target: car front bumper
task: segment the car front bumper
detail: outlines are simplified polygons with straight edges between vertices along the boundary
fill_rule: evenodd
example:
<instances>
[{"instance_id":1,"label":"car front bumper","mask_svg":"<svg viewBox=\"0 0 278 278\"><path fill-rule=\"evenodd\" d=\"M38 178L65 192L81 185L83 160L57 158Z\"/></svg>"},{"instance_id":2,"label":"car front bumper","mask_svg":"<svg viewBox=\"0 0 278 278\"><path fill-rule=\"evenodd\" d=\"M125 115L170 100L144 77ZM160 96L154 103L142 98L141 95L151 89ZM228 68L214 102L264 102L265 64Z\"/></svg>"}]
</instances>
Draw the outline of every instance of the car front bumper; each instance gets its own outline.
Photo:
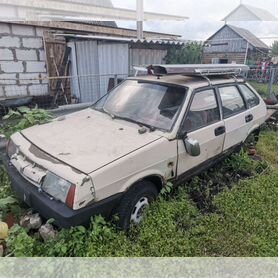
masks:
<instances>
[{"instance_id":1,"label":"car front bumper","mask_svg":"<svg viewBox=\"0 0 278 278\"><path fill-rule=\"evenodd\" d=\"M50 199L48 195L42 192L39 192L37 187L32 184L22 177L15 167L10 163L8 158L5 154L2 158L4 166L6 168L11 181L11 186L14 191L19 198L25 203L40 214L44 218L48 219L52 218L55 219L55 224L63 228L68 228L72 226L85 225L89 225L91 217L97 215L101 215L106 218L110 217L113 211L119 203L123 194L121 193L114 195L104 200L99 201L93 204L78 210L73 210L68 207L64 204L55 200Z\"/></svg>"}]
</instances>

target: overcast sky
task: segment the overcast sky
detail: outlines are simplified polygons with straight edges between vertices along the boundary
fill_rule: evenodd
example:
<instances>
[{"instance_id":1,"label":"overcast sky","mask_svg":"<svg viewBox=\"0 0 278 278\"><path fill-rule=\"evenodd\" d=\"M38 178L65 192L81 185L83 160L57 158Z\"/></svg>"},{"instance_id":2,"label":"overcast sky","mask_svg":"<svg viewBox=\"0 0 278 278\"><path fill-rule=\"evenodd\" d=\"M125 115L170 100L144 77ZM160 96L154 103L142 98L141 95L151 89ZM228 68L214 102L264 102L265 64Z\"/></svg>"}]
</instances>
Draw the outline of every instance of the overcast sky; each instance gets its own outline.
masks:
<instances>
[{"instance_id":1,"label":"overcast sky","mask_svg":"<svg viewBox=\"0 0 278 278\"><path fill-rule=\"evenodd\" d=\"M237 7L241 0L144 0L144 11L172 14L175 15L189 16L191 19L184 22L167 22L163 21L157 22L145 22L144 26L144 30L178 34L182 35L184 39L193 40L204 40L218 30L224 24L221 21L227 14ZM278 22L233 22L231 24L248 29L259 37L277 37L278 41ZM278 16L278 0L243 0L243 3L266 9L274 15ZM114 6L117 7L136 9L136 0L112 0ZM135 22L117 22L120 27L135 28ZM273 39L269 40L263 40L270 45L273 41Z\"/></svg>"}]
</instances>

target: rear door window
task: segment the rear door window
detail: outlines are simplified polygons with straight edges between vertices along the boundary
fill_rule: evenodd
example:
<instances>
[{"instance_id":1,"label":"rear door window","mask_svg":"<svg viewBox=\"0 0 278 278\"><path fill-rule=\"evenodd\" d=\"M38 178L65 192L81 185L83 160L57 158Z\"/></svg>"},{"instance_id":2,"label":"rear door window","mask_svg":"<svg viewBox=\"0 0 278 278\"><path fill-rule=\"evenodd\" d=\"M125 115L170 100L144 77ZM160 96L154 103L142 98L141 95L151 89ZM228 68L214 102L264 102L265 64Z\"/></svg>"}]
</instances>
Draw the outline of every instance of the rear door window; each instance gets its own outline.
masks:
<instances>
[{"instance_id":1,"label":"rear door window","mask_svg":"<svg viewBox=\"0 0 278 278\"><path fill-rule=\"evenodd\" d=\"M219 90L220 98L221 96L223 114L224 118L225 119L234 115L242 112L246 110L245 104L243 99L239 91L236 86L228 86L226 87L220 87Z\"/></svg>"},{"instance_id":2,"label":"rear door window","mask_svg":"<svg viewBox=\"0 0 278 278\"><path fill-rule=\"evenodd\" d=\"M191 104L190 109L186 117L183 125L183 129L189 132L209 125L219 121L220 119L220 114L218 106L214 89L210 89L195 93L193 100Z\"/></svg>"},{"instance_id":3,"label":"rear door window","mask_svg":"<svg viewBox=\"0 0 278 278\"><path fill-rule=\"evenodd\" d=\"M254 107L258 105L260 101L258 97L248 86L241 84L239 86L244 97L248 106L248 108L250 108Z\"/></svg>"}]
</instances>

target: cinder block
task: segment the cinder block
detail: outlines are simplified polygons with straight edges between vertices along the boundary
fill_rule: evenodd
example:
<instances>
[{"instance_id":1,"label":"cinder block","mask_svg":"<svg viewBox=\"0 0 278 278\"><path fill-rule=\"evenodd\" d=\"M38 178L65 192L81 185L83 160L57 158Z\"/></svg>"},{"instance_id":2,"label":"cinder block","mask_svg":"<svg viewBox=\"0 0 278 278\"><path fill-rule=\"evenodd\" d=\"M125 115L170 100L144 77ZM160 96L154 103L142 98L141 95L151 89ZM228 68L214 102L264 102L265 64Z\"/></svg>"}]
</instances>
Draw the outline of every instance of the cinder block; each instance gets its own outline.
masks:
<instances>
[{"instance_id":1,"label":"cinder block","mask_svg":"<svg viewBox=\"0 0 278 278\"><path fill-rule=\"evenodd\" d=\"M23 47L29 48L33 48L37 49L42 48L43 44L42 39L40 38L24 38L22 39L23 45Z\"/></svg>"},{"instance_id":2,"label":"cinder block","mask_svg":"<svg viewBox=\"0 0 278 278\"><path fill-rule=\"evenodd\" d=\"M20 46L20 39L18 37L4 36L1 38L0 39L0 47L6 47L10 48L11 47L15 47L19 48Z\"/></svg>"},{"instance_id":3,"label":"cinder block","mask_svg":"<svg viewBox=\"0 0 278 278\"><path fill-rule=\"evenodd\" d=\"M3 61L14 60L13 54L11 50L7 49L0 49L0 60Z\"/></svg>"},{"instance_id":4,"label":"cinder block","mask_svg":"<svg viewBox=\"0 0 278 278\"><path fill-rule=\"evenodd\" d=\"M27 86L9 85L11 86L5 86L5 92L7 97L21 96L25 96L28 95Z\"/></svg>"},{"instance_id":5,"label":"cinder block","mask_svg":"<svg viewBox=\"0 0 278 278\"><path fill-rule=\"evenodd\" d=\"M40 61L46 61L45 51L43 50L39 50L39 53Z\"/></svg>"},{"instance_id":6,"label":"cinder block","mask_svg":"<svg viewBox=\"0 0 278 278\"><path fill-rule=\"evenodd\" d=\"M27 61L37 61L38 59L37 55L36 50L28 50L16 49L16 57L18 60Z\"/></svg>"},{"instance_id":7,"label":"cinder block","mask_svg":"<svg viewBox=\"0 0 278 278\"><path fill-rule=\"evenodd\" d=\"M41 83L44 84L48 84L48 77L47 79L48 75L46 74L40 74L41 78Z\"/></svg>"},{"instance_id":8,"label":"cinder block","mask_svg":"<svg viewBox=\"0 0 278 278\"><path fill-rule=\"evenodd\" d=\"M22 73L24 74L19 74L19 83L22 84L39 84L40 82L39 78L40 78L38 73Z\"/></svg>"},{"instance_id":9,"label":"cinder block","mask_svg":"<svg viewBox=\"0 0 278 278\"><path fill-rule=\"evenodd\" d=\"M24 71L23 64L22 62L1 62L0 64L1 70L5 73L15 73L22 72Z\"/></svg>"},{"instance_id":10,"label":"cinder block","mask_svg":"<svg viewBox=\"0 0 278 278\"><path fill-rule=\"evenodd\" d=\"M0 23L0 34L10 34L10 29L8 24L4 23Z\"/></svg>"},{"instance_id":11,"label":"cinder block","mask_svg":"<svg viewBox=\"0 0 278 278\"><path fill-rule=\"evenodd\" d=\"M12 33L16 35L27 36L35 36L35 28L33 26L21 25L12 24Z\"/></svg>"},{"instance_id":12,"label":"cinder block","mask_svg":"<svg viewBox=\"0 0 278 278\"><path fill-rule=\"evenodd\" d=\"M43 84L39 85L32 85L28 87L29 91L29 94L33 96L37 96L46 95L49 93L48 90L48 85L46 84Z\"/></svg>"},{"instance_id":13,"label":"cinder block","mask_svg":"<svg viewBox=\"0 0 278 278\"><path fill-rule=\"evenodd\" d=\"M45 62L26 62L26 71L27 73L31 73L35 72L42 73L46 72Z\"/></svg>"},{"instance_id":14,"label":"cinder block","mask_svg":"<svg viewBox=\"0 0 278 278\"><path fill-rule=\"evenodd\" d=\"M11 85L16 84L16 74L0 74L0 84L9 85Z\"/></svg>"}]
</instances>

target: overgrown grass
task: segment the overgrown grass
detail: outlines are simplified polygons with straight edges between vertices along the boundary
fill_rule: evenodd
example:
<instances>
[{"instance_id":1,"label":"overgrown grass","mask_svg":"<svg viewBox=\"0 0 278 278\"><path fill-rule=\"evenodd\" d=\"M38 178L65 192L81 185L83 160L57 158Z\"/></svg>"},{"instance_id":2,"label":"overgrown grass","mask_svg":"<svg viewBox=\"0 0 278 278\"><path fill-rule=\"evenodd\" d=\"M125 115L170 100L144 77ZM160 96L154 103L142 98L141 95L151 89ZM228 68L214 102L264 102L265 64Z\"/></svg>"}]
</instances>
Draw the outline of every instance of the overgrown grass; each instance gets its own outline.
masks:
<instances>
[{"instance_id":1,"label":"overgrown grass","mask_svg":"<svg viewBox=\"0 0 278 278\"><path fill-rule=\"evenodd\" d=\"M196 178L194 187L190 189L190 182L183 187L178 188L171 196L161 198L151 206L143 223L138 228L134 228L127 234L118 231L112 223L106 223L100 216L94 219L90 228L77 227L60 231L56 240L44 243L37 234L29 235L27 231L16 225L10 232L7 244L10 253L15 256L277 256L278 250L278 170L273 165L277 166L277 135L270 131L264 131L259 142L258 151L269 164L268 169L264 162L251 160L243 153L233 156L220 165ZM205 200L205 210L197 208L200 200ZM194 192L199 192L199 199L191 199ZM3 192L2 196L11 192L6 188Z\"/></svg>"},{"instance_id":2,"label":"overgrown grass","mask_svg":"<svg viewBox=\"0 0 278 278\"><path fill-rule=\"evenodd\" d=\"M258 93L264 97L268 96L267 95L268 88L268 84L266 83L259 83L255 81L249 81L247 82L255 88ZM273 93L276 95L278 95L278 85L273 85Z\"/></svg>"},{"instance_id":3,"label":"overgrown grass","mask_svg":"<svg viewBox=\"0 0 278 278\"><path fill-rule=\"evenodd\" d=\"M257 145L257 150L260 155L267 161L271 164L278 169L278 133L274 131L268 130L263 130L260 135L260 139Z\"/></svg>"}]
</instances>

